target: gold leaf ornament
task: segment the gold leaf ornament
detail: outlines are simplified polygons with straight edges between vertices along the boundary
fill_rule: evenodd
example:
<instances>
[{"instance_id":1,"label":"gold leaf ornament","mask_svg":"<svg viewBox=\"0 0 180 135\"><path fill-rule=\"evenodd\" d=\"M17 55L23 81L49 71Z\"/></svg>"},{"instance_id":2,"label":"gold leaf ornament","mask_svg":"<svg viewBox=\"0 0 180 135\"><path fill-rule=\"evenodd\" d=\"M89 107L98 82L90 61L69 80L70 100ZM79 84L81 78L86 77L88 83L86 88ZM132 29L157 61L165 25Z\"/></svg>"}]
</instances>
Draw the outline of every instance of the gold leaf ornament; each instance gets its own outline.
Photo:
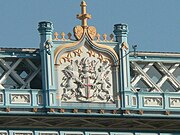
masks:
<instances>
[{"instance_id":1,"label":"gold leaf ornament","mask_svg":"<svg viewBox=\"0 0 180 135\"><path fill-rule=\"evenodd\" d=\"M84 31L82 27L83 26L78 26L80 25L76 26L75 26L73 30L75 38L78 40L80 40L83 34L83 30Z\"/></svg>"},{"instance_id":2,"label":"gold leaf ornament","mask_svg":"<svg viewBox=\"0 0 180 135\"><path fill-rule=\"evenodd\" d=\"M89 26L88 28L88 32L87 30L88 34L93 41L96 36L96 28L93 26Z\"/></svg>"}]
</instances>

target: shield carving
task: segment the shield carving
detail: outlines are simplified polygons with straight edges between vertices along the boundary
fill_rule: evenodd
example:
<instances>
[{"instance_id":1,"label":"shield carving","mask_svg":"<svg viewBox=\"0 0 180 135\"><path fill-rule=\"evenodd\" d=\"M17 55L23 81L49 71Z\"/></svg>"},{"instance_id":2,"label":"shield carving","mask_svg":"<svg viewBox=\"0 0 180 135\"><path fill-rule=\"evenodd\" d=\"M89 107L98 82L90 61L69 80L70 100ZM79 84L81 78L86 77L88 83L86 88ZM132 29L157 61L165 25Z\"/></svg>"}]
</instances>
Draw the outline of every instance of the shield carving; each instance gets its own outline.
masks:
<instances>
[{"instance_id":1,"label":"shield carving","mask_svg":"<svg viewBox=\"0 0 180 135\"><path fill-rule=\"evenodd\" d=\"M110 65L107 61L105 62L101 62L94 58L94 59L87 57L85 57L78 61L79 60L77 60L73 62L69 65L63 70L64 75L62 83L62 87L64 87L64 91L62 95L62 100L69 101L73 100L74 101L93 102L113 102L112 94L110 93L111 87L111 81L112 79L110 75L111 70L110 69Z\"/></svg>"}]
</instances>

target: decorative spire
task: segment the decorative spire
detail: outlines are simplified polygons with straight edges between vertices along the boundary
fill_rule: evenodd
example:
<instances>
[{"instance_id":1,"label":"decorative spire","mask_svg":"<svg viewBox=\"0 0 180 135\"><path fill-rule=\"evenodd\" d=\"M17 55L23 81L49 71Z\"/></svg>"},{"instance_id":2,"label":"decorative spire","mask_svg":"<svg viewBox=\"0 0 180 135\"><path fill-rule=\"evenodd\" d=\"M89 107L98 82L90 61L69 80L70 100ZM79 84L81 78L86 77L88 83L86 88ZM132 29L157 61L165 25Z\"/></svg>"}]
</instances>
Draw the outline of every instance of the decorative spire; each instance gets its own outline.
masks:
<instances>
[{"instance_id":1,"label":"decorative spire","mask_svg":"<svg viewBox=\"0 0 180 135\"><path fill-rule=\"evenodd\" d=\"M77 18L82 21L82 26L83 28L87 28L88 24L87 26L87 19L91 19L91 15L87 13L86 12L86 6L87 6L85 1L82 1L80 7L81 5L81 14L79 14L78 13Z\"/></svg>"},{"instance_id":2,"label":"decorative spire","mask_svg":"<svg viewBox=\"0 0 180 135\"><path fill-rule=\"evenodd\" d=\"M86 9L86 5L87 6L85 1L82 1L80 7L81 5L81 14L79 14L78 13L77 18L82 21L82 25L80 27L79 25L75 27L74 28L73 30L75 38L78 40L80 40L83 36L83 34L87 34L85 35L88 36L91 40L95 40L94 39L96 35L96 28L93 26L88 26L87 21L89 19L91 19L91 15L87 13Z\"/></svg>"}]
</instances>

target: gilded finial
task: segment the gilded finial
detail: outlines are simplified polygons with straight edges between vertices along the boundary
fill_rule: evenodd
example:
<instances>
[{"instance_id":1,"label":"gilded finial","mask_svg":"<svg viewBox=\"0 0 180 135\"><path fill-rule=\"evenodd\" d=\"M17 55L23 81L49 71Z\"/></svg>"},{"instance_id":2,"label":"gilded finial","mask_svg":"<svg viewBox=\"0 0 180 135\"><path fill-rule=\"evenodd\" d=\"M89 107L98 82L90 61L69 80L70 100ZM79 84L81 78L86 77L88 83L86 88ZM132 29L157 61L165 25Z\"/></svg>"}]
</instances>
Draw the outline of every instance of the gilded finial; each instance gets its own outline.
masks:
<instances>
[{"instance_id":1,"label":"gilded finial","mask_svg":"<svg viewBox=\"0 0 180 135\"><path fill-rule=\"evenodd\" d=\"M91 15L87 13L86 12L86 8L87 6L85 1L82 1L80 7L81 5L81 14L79 14L78 13L77 18L82 21L82 27L85 28L88 26L87 23L87 19L91 19Z\"/></svg>"},{"instance_id":2,"label":"gilded finial","mask_svg":"<svg viewBox=\"0 0 180 135\"><path fill-rule=\"evenodd\" d=\"M112 42L114 39L114 35L112 34L110 34L110 41Z\"/></svg>"},{"instance_id":3,"label":"gilded finial","mask_svg":"<svg viewBox=\"0 0 180 135\"><path fill-rule=\"evenodd\" d=\"M63 31L61 34L61 40L65 40L65 33Z\"/></svg>"},{"instance_id":4,"label":"gilded finial","mask_svg":"<svg viewBox=\"0 0 180 135\"><path fill-rule=\"evenodd\" d=\"M71 39L72 35L70 32L66 35L68 35L68 39L71 40L72 38Z\"/></svg>"},{"instance_id":5,"label":"gilded finial","mask_svg":"<svg viewBox=\"0 0 180 135\"><path fill-rule=\"evenodd\" d=\"M58 35L58 32L54 32L54 40L59 40L58 37L59 33Z\"/></svg>"},{"instance_id":6,"label":"gilded finial","mask_svg":"<svg viewBox=\"0 0 180 135\"><path fill-rule=\"evenodd\" d=\"M100 41L100 36L101 36L98 32L96 36L97 37L97 41Z\"/></svg>"},{"instance_id":7,"label":"gilded finial","mask_svg":"<svg viewBox=\"0 0 180 135\"><path fill-rule=\"evenodd\" d=\"M103 34L104 41L107 41L107 34Z\"/></svg>"}]
</instances>

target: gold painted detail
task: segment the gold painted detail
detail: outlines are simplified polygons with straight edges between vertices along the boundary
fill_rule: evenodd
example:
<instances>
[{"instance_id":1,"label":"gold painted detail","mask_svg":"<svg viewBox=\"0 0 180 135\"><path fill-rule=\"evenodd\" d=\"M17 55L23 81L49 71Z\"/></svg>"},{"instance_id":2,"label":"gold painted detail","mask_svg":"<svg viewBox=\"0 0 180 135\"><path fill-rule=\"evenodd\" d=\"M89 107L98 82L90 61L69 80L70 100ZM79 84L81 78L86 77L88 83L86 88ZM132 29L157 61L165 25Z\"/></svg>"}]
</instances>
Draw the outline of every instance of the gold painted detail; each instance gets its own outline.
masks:
<instances>
[{"instance_id":1,"label":"gold painted detail","mask_svg":"<svg viewBox=\"0 0 180 135\"><path fill-rule=\"evenodd\" d=\"M71 62L72 58L78 56L80 57L83 52L81 48L80 48L76 50L75 50L72 52L68 52L66 56L61 57L59 61L61 65L62 63L63 62ZM89 50L87 53L89 54L89 57L96 57L97 54L97 58L101 61L99 62L108 62L108 60L111 64L111 59L107 57L103 57L105 56L101 53L94 52L93 50Z\"/></svg>"},{"instance_id":2,"label":"gold painted detail","mask_svg":"<svg viewBox=\"0 0 180 135\"><path fill-rule=\"evenodd\" d=\"M78 109L73 109L73 113L78 113Z\"/></svg>"},{"instance_id":3,"label":"gold painted detail","mask_svg":"<svg viewBox=\"0 0 180 135\"><path fill-rule=\"evenodd\" d=\"M83 34L85 35L85 34L89 35L87 36L90 37L91 41L92 39L93 41L96 36L98 42L102 40L100 38L100 34L98 33L97 35L96 31L96 28L93 26L88 26L87 23L87 19L90 19L91 17L91 15L86 13L86 6L87 6L85 1L82 1L80 7L81 5L81 14L78 14L77 17L79 19L82 21L82 25L80 26L78 26L74 27L74 35L77 40L80 40L81 39ZM108 42L107 35L108 34L103 34L103 39L102 41L107 42ZM114 39L114 35L112 34L111 33L109 42L112 42Z\"/></svg>"},{"instance_id":4,"label":"gold painted detail","mask_svg":"<svg viewBox=\"0 0 180 135\"><path fill-rule=\"evenodd\" d=\"M87 53L89 54L89 57L93 56L94 58L96 53L92 50L89 50Z\"/></svg>"},{"instance_id":5,"label":"gold painted detail","mask_svg":"<svg viewBox=\"0 0 180 135\"><path fill-rule=\"evenodd\" d=\"M103 57L105 56L101 53L94 52L93 50L89 50L87 53L89 54L89 57L96 57L97 54L97 59L101 60L99 61L102 62L108 62L108 60L111 64L111 59L107 57Z\"/></svg>"},{"instance_id":6,"label":"gold painted detail","mask_svg":"<svg viewBox=\"0 0 180 135\"><path fill-rule=\"evenodd\" d=\"M96 36L97 38L98 43L100 41L102 40L100 38L101 36L98 32Z\"/></svg>"},{"instance_id":7,"label":"gold painted detail","mask_svg":"<svg viewBox=\"0 0 180 135\"><path fill-rule=\"evenodd\" d=\"M101 53L97 54L99 55L98 60L99 58L100 62L105 62L110 61L110 58L104 57Z\"/></svg>"},{"instance_id":8,"label":"gold painted detail","mask_svg":"<svg viewBox=\"0 0 180 135\"><path fill-rule=\"evenodd\" d=\"M8 106L6 109L6 112L10 112L10 108Z\"/></svg>"},{"instance_id":9,"label":"gold painted detail","mask_svg":"<svg viewBox=\"0 0 180 135\"><path fill-rule=\"evenodd\" d=\"M57 59L59 54L63 49L73 47L80 43L82 41L80 40L79 42L71 43L72 44L67 44L57 47L54 54L54 60L55 64L61 64L63 59L66 63L67 61L70 62L69 58L66 56L65 58L64 56L59 58L60 59ZM113 53L117 60L118 63L119 61L119 60L118 56L114 50L114 49L109 46L103 45L104 44L99 44L93 41L92 40L92 44L93 44L98 47L101 48L107 49L108 50ZM74 49L74 55L75 54L79 56L79 54L80 52L80 55L82 51L81 49L78 51L77 50L79 49L75 50ZM93 56L95 54L92 52L90 51L92 50L88 51L89 56ZM100 58L103 62L104 61L106 60L102 58L100 54L99 58L100 56L99 60ZM77 53L75 53L75 52L79 52Z\"/></svg>"},{"instance_id":10,"label":"gold painted detail","mask_svg":"<svg viewBox=\"0 0 180 135\"><path fill-rule=\"evenodd\" d=\"M78 49L71 52L68 52L66 56L60 58L59 63L62 64L62 62L71 62L72 58L78 56L80 57L82 52L81 48Z\"/></svg>"},{"instance_id":11,"label":"gold painted detail","mask_svg":"<svg viewBox=\"0 0 180 135\"><path fill-rule=\"evenodd\" d=\"M38 108L33 108L32 110L33 112L37 112L38 110Z\"/></svg>"},{"instance_id":12,"label":"gold painted detail","mask_svg":"<svg viewBox=\"0 0 180 135\"><path fill-rule=\"evenodd\" d=\"M102 42L100 41L105 42L113 42L114 40L114 35L112 34L109 35L110 40L109 38L108 40L108 37L106 33L105 32L102 36L103 39L101 41L101 36L98 32L96 35L96 41L98 42Z\"/></svg>"},{"instance_id":13,"label":"gold painted detail","mask_svg":"<svg viewBox=\"0 0 180 135\"><path fill-rule=\"evenodd\" d=\"M65 109L61 108L60 111L60 113L64 113L65 111Z\"/></svg>"},{"instance_id":14,"label":"gold painted detail","mask_svg":"<svg viewBox=\"0 0 180 135\"><path fill-rule=\"evenodd\" d=\"M65 40L65 33L63 31L61 34L61 40Z\"/></svg>"},{"instance_id":15,"label":"gold painted detail","mask_svg":"<svg viewBox=\"0 0 180 135\"><path fill-rule=\"evenodd\" d=\"M66 55L68 56L61 57L60 62L60 64L62 64L62 60L65 62L70 62L72 57L71 52L70 52Z\"/></svg>"},{"instance_id":16,"label":"gold painted detail","mask_svg":"<svg viewBox=\"0 0 180 135\"><path fill-rule=\"evenodd\" d=\"M72 34L70 33L67 34L68 38L68 39L65 38L66 34L63 32L62 31L60 35L61 37L62 38L57 37L59 36L59 33L58 32L54 32L54 40L57 40L55 41L60 40L64 40L62 41L68 40L72 40Z\"/></svg>"},{"instance_id":17,"label":"gold painted detail","mask_svg":"<svg viewBox=\"0 0 180 135\"><path fill-rule=\"evenodd\" d=\"M79 25L74 27L73 30L74 36L76 40L80 40L83 36L84 35L88 36L90 39L91 40L95 40L93 39L97 38L97 42L103 41L104 42L113 42L114 40L114 35L112 34L110 34L110 38L108 41L107 37L107 34L103 34L102 37L103 39L102 40L100 39L101 35L100 34L96 32L96 28L93 26L88 26L87 21L89 19L91 19L91 15L87 13L86 8L87 6L85 1L82 1L80 7L81 5L81 14L78 14L77 17L79 19L82 21L82 25L81 26ZM72 40L72 34L70 33L67 34L68 38L68 39L65 38L65 36L66 36L64 32L63 32L60 34L61 38L58 38L59 35L58 32L55 32L54 35L54 40L68 40Z\"/></svg>"},{"instance_id":18,"label":"gold painted detail","mask_svg":"<svg viewBox=\"0 0 180 135\"><path fill-rule=\"evenodd\" d=\"M117 62L119 62L119 58L115 51L114 50L114 49L109 46L103 45L104 44L99 44L93 41L91 42L96 46L100 48L104 48L108 50L114 54L117 60Z\"/></svg>"},{"instance_id":19,"label":"gold painted detail","mask_svg":"<svg viewBox=\"0 0 180 135\"><path fill-rule=\"evenodd\" d=\"M126 42L123 42L121 45L121 47L124 51L124 49L127 50L128 50L128 46Z\"/></svg>"},{"instance_id":20,"label":"gold painted detail","mask_svg":"<svg viewBox=\"0 0 180 135\"><path fill-rule=\"evenodd\" d=\"M63 49L68 48L74 47L80 43L82 42L83 44L84 40L83 37L90 42L89 46L95 46L98 48L102 48L109 52L112 52L113 55L110 59L115 56L116 62L114 63L118 64L119 60L118 56L114 49L112 47L105 45L97 43L101 41L101 38L100 40L101 35L100 34L96 34L96 28L93 26L88 26L87 23L87 19L91 19L91 15L86 13L86 2L84 1L81 2L82 13L78 15L77 16L78 19L82 20L82 26L75 26L73 30L75 38L79 41L68 44L64 44L59 46L55 49L54 56L54 60L55 64L60 64L63 62L61 61L70 62L72 58L70 57L79 56L80 56L82 52L81 51L83 50L78 50L78 49L72 52L65 52L67 53L62 56L59 56L59 54ZM107 61L101 54L97 53L100 60L103 61ZM104 43L104 41L108 42L107 35L105 33L103 36L104 39L102 40ZM114 37L112 33L110 36L110 40L109 42L112 42ZM72 33L68 33L68 40L71 40ZM61 40L65 40L65 34L63 33L60 35L62 36ZM95 54L94 53L89 51L88 53L89 55L94 57ZM56 40L58 40L58 33L57 33L54 35ZM97 42L95 42L93 41L95 37L97 38ZM107 52L106 54L108 54ZM69 53L71 54L68 54Z\"/></svg>"},{"instance_id":21,"label":"gold painted detail","mask_svg":"<svg viewBox=\"0 0 180 135\"><path fill-rule=\"evenodd\" d=\"M78 56L80 57L82 52L81 48L79 49L78 49L74 51L73 52L75 57Z\"/></svg>"},{"instance_id":22,"label":"gold painted detail","mask_svg":"<svg viewBox=\"0 0 180 135\"><path fill-rule=\"evenodd\" d=\"M89 26L88 28L88 32L87 30L88 34L93 41L96 35L96 28L93 26Z\"/></svg>"},{"instance_id":23,"label":"gold painted detail","mask_svg":"<svg viewBox=\"0 0 180 135\"><path fill-rule=\"evenodd\" d=\"M85 12L88 12L86 10L86 6L87 6L85 1L82 1L80 7L81 5L81 14L79 14L78 13L77 18L82 21L82 27L85 28L88 26L87 23L87 19L91 19L91 15Z\"/></svg>"},{"instance_id":24,"label":"gold painted detail","mask_svg":"<svg viewBox=\"0 0 180 135\"><path fill-rule=\"evenodd\" d=\"M82 27L78 25L79 26L74 27L73 32L74 30L74 35L77 40L80 40L83 34L83 30L84 31Z\"/></svg>"},{"instance_id":25,"label":"gold painted detail","mask_svg":"<svg viewBox=\"0 0 180 135\"><path fill-rule=\"evenodd\" d=\"M58 35L59 35L58 32L54 32L54 40L59 40Z\"/></svg>"},{"instance_id":26,"label":"gold painted detail","mask_svg":"<svg viewBox=\"0 0 180 135\"><path fill-rule=\"evenodd\" d=\"M104 35L103 33L103 37L104 41L107 41L107 34L105 33Z\"/></svg>"},{"instance_id":27,"label":"gold painted detail","mask_svg":"<svg viewBox=\"0 0 180 135\"><path fill-rule=\"evenodd\" d=\"M54 108L50 108L49 111L50 112L55 112L55 109Z\"/></svg>"}]
</instances>

